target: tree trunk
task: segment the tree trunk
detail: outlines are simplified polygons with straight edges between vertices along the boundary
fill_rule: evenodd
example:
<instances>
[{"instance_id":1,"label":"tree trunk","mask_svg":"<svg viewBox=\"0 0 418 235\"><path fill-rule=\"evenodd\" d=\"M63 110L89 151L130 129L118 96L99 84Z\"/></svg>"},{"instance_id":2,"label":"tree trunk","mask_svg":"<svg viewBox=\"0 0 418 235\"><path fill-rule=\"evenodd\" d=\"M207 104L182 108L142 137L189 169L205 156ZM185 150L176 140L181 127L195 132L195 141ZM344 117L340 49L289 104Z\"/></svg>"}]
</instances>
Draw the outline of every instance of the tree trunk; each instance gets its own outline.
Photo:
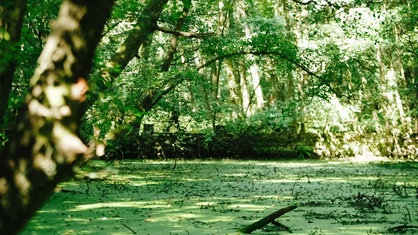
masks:
<instances>
[{"instance_id":1,"label":"tree trunk","mask_svg":"<svg viewBox=\"0 0 418 235\"><path fill-rule=\"evenodd\" d=\"M230 99L230 102L235 106L231 114L233 119L237 119L242 116L240 115L242 114L241 109L242 111L241 106L242 100L240 94L240 88L239 79L236 77L240 77L239 76L236 70L236 66L234 62L228 59L227 61L226 59L226 70L228 82L228 87Z\"/></svg>"},{"instance_id":2,"label":"tree trunk","mask_svg":"<svg viewBox=\"0 0 418 235\"><path fill-rule=\"evenodd\" d=\"M173 62L174 55L177 49L179 35L175 34L173 34L170 42L170 46L167 52L166 58L162 66L162 71L168 71L170 67L172 60ZM177 22L176 26L174 30L176 31L180 31L182 29L183 25L191 7L191 0L183 0L184 7L181 15Z\"/></svg>"},{"instance_id":3,"label":"tree trunk","mask_svg":"<svg viewBox=\"0 0 418 235\"><path fill-rule=\"evenodd\" d=\"M109 16L114 0L92 0L86 1L68 0L63 2L59 15L53 27L53 32L49 38L39 59L39 65L30 83L31 89L27 97L24 115L18 125L18 131L7 147L0 161L0 234L16 234L26 223L52 192L57 183L72 175L72 167L87 149L77 135L79 122L82 114L80 107L85 98L85 93L87 89L86 77L91 69L94 51L100 38L105 22Z\"/></svg>"},{"instance_id":4,"label":"tree trunk","mask_svg":"<svg viewBox=\"0 0 418 235\"><path fill-rule=\"evenodd\" d=\"M254 59L253 61L254 64L253 64L250 69L252 77L252 82L253 84L256 101L256 106L257 110L262 110L264 107L264 99L261 85L261 81L259 72L259 68Z\"/></svg>"},{"instance_id":5,"label":"tree trunk","mask_svg":"<svg viewBox=\"0 0 418 235\"><path fill-rule=\"evenodd\" d=\"M149 0L147 6L143 10L141 15L133 29L129 33L128 37L126 39L118 49L107 63L106 68L102 73L103 78L110 84L104 87L111 86L111 82L117 77L118 77L123 70L132 59L138 55L138 51L141 45L147 40L149 35L155 31L157 27L157 22L164 7L168 0Z\"/></svg>"},{"instance_id":6,"label":"tree trunk","mask_svg":"<svg viewBox=\"0 0 418 235\"><path fill-rule=\"evenodd\" d=\"M18 42L20 38L22 22L26 7L26 1L22 0L0 0L0 49L2 52L2 57L0 63L0 126L3 124L4 116L6 110L8 106L8 101L11 88L13 75L16 68L16 60L13 55L18 51Z\"/></svg>"},{"instance_id":7,"label":"tree trunk","mask_svg":"<svg viewBox=\"0 0 418 235\"><path fill-rule=\"evenodd\" d=\"M239 72L240 84L242 100L242 108L244 117L249 117L252 115L250 95L248 85L246 74L245 62L241 62L239 66Z\"/></svg>"}]
</instances>

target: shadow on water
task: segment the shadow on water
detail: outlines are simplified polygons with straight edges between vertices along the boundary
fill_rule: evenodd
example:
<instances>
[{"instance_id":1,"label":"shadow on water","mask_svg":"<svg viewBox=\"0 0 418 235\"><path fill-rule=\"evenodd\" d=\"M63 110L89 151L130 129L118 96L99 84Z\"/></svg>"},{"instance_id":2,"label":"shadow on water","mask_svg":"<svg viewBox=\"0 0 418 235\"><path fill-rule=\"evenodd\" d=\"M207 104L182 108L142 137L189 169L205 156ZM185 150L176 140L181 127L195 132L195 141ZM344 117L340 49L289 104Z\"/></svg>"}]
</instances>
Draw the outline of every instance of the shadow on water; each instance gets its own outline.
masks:
<instances>
[{"instance_id":1,"label":"shadow on water","mask_svg":"<svg viewBox=\"0 0 418 235\"><path fill-rule=\"evenodd\" d=\"M398 225L409 224L418 225L418 164L410 162L392 162L365 163L318 161L238 161L228 160L206 161L145 161L125 160L112 162L93 161L81 170L75 179L61 184L49 201L30 222L23 234L230 234L238 234L239 229L283 207L298 204L297 209L282 216L276 220L290 227L294 234L389 234L388 229ZM287 234L274 226L267 226L262 230L256 230L252 234ZM412 233L415 229L410 229L405 231Z\"/></svg>"}]
</instances>

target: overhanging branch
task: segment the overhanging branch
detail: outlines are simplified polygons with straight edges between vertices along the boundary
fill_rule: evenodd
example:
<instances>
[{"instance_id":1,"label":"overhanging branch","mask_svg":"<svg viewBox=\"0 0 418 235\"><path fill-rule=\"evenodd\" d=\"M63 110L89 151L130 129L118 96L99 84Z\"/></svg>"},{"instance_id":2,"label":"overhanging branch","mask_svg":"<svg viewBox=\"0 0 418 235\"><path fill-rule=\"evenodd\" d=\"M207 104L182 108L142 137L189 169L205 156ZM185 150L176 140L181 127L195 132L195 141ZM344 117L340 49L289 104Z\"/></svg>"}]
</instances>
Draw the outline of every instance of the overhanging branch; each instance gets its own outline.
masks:
<instances>
[{"instance_id":1,"label":"overhanging branch","mask_svg":"<svg viewBox=\"0 0 418 235\"><path fill-rule=\"evenodd\" d=\"M200 70L217 61L236 56L243 55L275 55L293 64L297 67L301 69L310 75L317 78L321 78L321 77L310 70L309 68L293 59L287 56L280 52L270 51L243 51L239 52L235 52L219 56L212 59L208 61L204 64L198 67L197 69Z\"/></svg>"},{"instance_id":2,"label":"overhanging branch","mask_svg":"<svg viewBox=\"0 0 418 235\"><path fill-rule=\"evenodd\" d=\"M306 1L308 2L304 2L297 0L292 0L292 1L302 5L309 5L310 3L314 3L316 2L312 0Z\"/></svg>"},{"instance_id":3,"label":"overhanging branch","mask_svg":"<svg viewBox=\"0 0 418 235\"><path fill-rule=\"evenodd\" d=\"M316 78L320 80L327 86L329 90L338 96L349 98L347 99L351 98L342 94L341 94L333 88L329 81L328 81L323 77L317 74L312 71L306 66L302 64L294 59L287 56L280 52L274 51L266 51L262 50L264 51L247 51L235 52L223 55L213 58L197 68L198 71L219 60L223 60L224 59L242 55L275 55L291 63L305 72L309 75Z\"/></svg>"},{"instance_id":4,"label":"overhanging branch","mask_svg":"<svg viewBox=\"0 0 418 235\"><path fill-rule=\"evenodd\" d=\"M168 33L179 36L191 38L204 38L208 37L213 36L216 34L214 33L198 33L190 32L178 31L161 26L157 26L157 30L158 30L162 32Z\"/></svg>"},{"instance_id":5,"label":"overhanging branch","mask_svg":"<svg viewBox=\"0 0 418 235\"><path fill-rule=\"evenodd\" d=\"M305 2L300 0L291 0L294 2L298 4L305 5L313 4L321 6L329 6L333 7L338 8L345 6L347 6L347 4L345 4L333 3L333 2L329 0L325 0L325 3L319 3L319 2L314 0L310 0Z\"/></svg>"}]
</instances>

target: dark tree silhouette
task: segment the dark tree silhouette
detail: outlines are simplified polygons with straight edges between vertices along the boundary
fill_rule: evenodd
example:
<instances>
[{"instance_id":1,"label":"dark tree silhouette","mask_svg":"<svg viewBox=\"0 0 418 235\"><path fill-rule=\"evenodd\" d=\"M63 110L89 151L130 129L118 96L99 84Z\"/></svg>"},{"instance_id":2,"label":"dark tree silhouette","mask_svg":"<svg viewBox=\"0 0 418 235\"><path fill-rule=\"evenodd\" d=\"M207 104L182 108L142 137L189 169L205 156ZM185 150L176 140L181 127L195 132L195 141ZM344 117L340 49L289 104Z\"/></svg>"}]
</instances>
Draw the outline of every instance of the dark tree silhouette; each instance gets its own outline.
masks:
<instances>
[{"instance_id":1,"label":"dark tree silhouette","mask_svg":"<svg viewBox=\"0 0 418 235\"><path fill-rule=\"evenodd\" d=\"M52 32L39 59L39 65L35 72L30 84L31 88L26 100L24 111L18 125L18 129L7 146L0 160L0 234L16 234L49 196L58 182L72 175L72 168L75 163L82 158L87 148L79 138L77 134L79 121L82 115L80 107L85 98L87 87L86 78L91 68L93 55L106 21L110 14L114 0L91 0L87 1L75 0L67 0L62 3L59 15L53 25Z\"/></svg>"},{"instance_id":2,"label":"dark tree silhouette","mask_svg":"<svg viewBox=\"0 0 418 235\"><path fill-rule=\"evenodd\" d=\"M0 33L0 51L2 51L0 66L0 126L4 118L4 114L7 108L9 94L11 89L13 74L16 67L16 58L12 55L17 51L19 38L20 38L22 22L26 6L26 1L22 0L0 0L0 29L4 29ZM8 34L4 35L1 34Z\"/></svg>"}]
</instances>

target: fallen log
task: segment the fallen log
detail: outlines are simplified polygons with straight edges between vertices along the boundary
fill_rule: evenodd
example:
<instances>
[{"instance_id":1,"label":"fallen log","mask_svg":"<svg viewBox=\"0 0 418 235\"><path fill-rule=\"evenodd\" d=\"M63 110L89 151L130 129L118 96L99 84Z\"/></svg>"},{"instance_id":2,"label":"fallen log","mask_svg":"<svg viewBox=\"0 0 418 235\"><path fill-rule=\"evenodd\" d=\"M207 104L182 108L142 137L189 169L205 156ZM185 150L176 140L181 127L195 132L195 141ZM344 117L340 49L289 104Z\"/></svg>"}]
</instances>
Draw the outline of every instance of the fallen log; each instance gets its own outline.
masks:
<instances>
[{"instance_id":1,"label":"fallen log","mask_svg":"<svg viewBox=\"0 0 418 235\"><path fill-rule=\"evenodd\" d=\"M270 223L274 223L275 222L274 220L284 214L298 207L296 205L292 205L284 208L282 208L280 209L255 222L241 229L240 232L248 234L257 229L259 229Z\"/></svg>"},{"instance_id":2,"label":"fallen log","mask_svg":"<svg viewBox=\"0 0 418 235\"><path fill-rule=\"evenodd\" d=\"M388 229L389 232L398 233L404 233L408 230L406 229L418 229L418 226L412 225L405 225L407 224L403 225L392 227Z\"/></svg>"}]
</instances>

